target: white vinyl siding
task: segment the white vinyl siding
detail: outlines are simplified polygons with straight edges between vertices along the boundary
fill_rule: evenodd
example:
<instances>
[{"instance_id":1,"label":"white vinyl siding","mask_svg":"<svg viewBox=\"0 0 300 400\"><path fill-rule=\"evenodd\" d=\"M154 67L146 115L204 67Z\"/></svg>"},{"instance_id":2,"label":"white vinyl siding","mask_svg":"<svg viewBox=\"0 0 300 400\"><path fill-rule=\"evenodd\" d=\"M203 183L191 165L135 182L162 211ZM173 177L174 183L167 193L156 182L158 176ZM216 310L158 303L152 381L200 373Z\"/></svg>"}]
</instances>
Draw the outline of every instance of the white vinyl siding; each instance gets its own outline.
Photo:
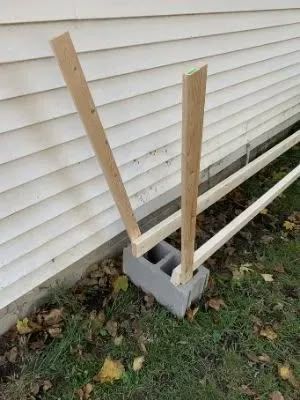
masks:
<instances>
[{"instance_id":1,"label":"white vinyl siding","mask_svg":"<svg viewBox=\"0 0 300 400\"><path fill-rule=\"evenodd\" d=\"M129 196L138 218L146 216L179 195L181 139L181 82L183 73L199 62L208 62L208 75L201 168L203 180L219 172L246 153L247 149L270 139L268 132L285 121L293 121L300 113L300 6L299 0L222 1L172 0L145 2L138 0L53 0L49 2L30 0L21 5L17 0L0 0L0 290L0 309L6 306L106 242L124 229L111 196L49 45L49 39L66 31L70 31Z\"/></svg>"}]
</instances>

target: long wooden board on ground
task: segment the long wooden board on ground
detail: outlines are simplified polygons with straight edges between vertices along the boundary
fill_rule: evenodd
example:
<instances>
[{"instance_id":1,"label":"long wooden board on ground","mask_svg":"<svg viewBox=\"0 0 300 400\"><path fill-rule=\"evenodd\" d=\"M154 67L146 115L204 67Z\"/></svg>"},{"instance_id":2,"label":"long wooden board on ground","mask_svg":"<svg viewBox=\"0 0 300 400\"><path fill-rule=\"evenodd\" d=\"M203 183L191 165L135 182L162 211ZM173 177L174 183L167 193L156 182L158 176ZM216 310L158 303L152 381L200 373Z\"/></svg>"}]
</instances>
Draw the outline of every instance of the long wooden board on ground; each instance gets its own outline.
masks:
<instances>
[{"instance_id":1,"label":"long wooden board on ground","mask_svg":"<svg viewBox=\"0 0 300 400\"><path fill-rule=\"evenodd\" d=\"M69 33L67 32L50 41L67 86L70 91L79 114L96 155L98 161L101 166L111 192L131 241L135 240L141 233L136 220L127 194L123 183L111 149L92 97L80 63Z\"/></svg>"},{"instance_id":2,"label":"long wooden board on ground","mask_svg":"<svg viewBox=\"0 0 300 400\"><path fill-rule=\"evenodd\" d=\"M300 177L300 164L288 174L250 206L237 217L211 238L194 253L194 261L193 270L196 270L201 265L213 254L229 240L239 231L263 209L295 181ZM181 283L181 264L173 270L171 281L176 286Z\"/></svg>"},{"instance_id":3,"label":"long wooden board on ground","mask_svg":"<svg viewBox=\"0 0 300 400\"><path fill-rule=\"evenodd\" d=\"M200 172L200 159L202 143L203 122L207 74L207 65L203 65L198 68L194 68L187 73L183 75L182 98L182 145L181 168L181 202L182 212L181 235L181 283L186 283L193 277L193 267L197 209L197 204L198 188Z\"/></svg>"},{"instance_id":4,"label":"long wooden board on ground","mask_svg":"<svg viewBox=\"0 0 300 400\"><path fill-rule=\"evenodd\" d=\"M202 212L253 175L296 144L300 141L300 130L299 130L245 166L197 198L197 214ZM141 256L165 238L177 230L181 225L181 210L177 211L159 223L132 242L132 252L137 257Z\"/></svg>"}]
</instances>

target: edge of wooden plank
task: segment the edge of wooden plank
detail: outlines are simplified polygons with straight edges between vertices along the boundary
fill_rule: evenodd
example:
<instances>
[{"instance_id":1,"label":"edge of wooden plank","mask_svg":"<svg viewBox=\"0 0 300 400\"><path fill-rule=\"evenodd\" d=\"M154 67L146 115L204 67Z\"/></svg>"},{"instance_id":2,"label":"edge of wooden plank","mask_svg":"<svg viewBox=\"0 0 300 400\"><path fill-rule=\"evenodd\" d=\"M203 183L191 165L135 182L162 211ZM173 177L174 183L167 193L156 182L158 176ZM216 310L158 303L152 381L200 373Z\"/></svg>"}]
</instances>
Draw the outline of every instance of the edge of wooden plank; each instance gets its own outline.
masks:
<instances>
[{"instance_id":1,"label":"edge of wooden plank","mask_svg":"<svg viewBox=\"0 0 300 400\"><path fill-rule=\"evenodd\" d=\"M197 213L198 214L206 209L221 198L272 161L292 147L300 141L300 130L289 137L272 148L262 155L251 162L241 169L218 184L197 198ZM181 210L179 210L171 215L149 230L132 242L132 252L135 257L139 257L155 246L158 243L179 228L181 224Z\"/></svg>"},{"instance_id":2,"label":"edge of wooden plank","mask_svg":"<svg viewBox=\"0 0 300 400\"><path fill-rule=\"evenodd\" d=\"M295 168L276 184L238 216L234 219L210 239L203 245L195 251L194 258L193 271L199 267L213 254L254 218L259 212L269 204L280 194L299 178L300 174L300 164ZM181 282L181 274L182 266L178 265L172 272L171 281L177 287Z\"/></svg>"}]
</instances>

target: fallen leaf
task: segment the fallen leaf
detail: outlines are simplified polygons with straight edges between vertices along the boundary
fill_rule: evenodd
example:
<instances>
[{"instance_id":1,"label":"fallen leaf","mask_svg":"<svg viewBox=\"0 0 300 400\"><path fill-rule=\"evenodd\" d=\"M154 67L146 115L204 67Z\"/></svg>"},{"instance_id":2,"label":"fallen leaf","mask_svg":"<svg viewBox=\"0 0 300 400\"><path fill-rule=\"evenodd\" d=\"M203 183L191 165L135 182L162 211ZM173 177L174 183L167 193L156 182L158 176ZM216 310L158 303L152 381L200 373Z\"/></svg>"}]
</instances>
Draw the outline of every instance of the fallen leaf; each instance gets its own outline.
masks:
<instances>
[{"instance_id":1,"label":"fallen leaf","mask_svg":"<svg viewBox=\"0 0 300 400\"><path fill-rule=\"evenodd\" d=\"M237 267L232 269L233 279L234 280L238 281L242 279L247 273L255 271L252 269L248 267L253 265L249 263L245 263L247 264L242 264L238 269Z\"/></svg>"},{"instance_id":2,"label":"fallen leaf","mask_svg":"<svg viewBox=\"0 0 300 400\"><path fill-rule=\"evenodd\" d=\"M260 214L265 215L269 214L268 213L268 209L266 208L262 209L260 212Z\"/></svg>"},{"instance_id":3,"label":"fallen leaf","mask_svg":"<svg viewBox=\"0 0 300 400\"><path fill-rule=\"evenodd\" d=\"M287 231L291 231L295 229L296 224L292 222L286 220L286 221L283 222L283 226Z\"/></svg>"},{"instance_id":4,"label":"fallen leaf","mask_svg":"<svg viewBox=\"0 0 300 400\"><path fill-rule=\"evenodd\" d=\"M106 322L105 328L112 337L116 337L117 336L118 324L116 321L110 320Z\"/></svg>"},{"instance_id":5,"label":"fallen leaf","mask_svg":"<svg viewBox=\"0 0 300 400\"><path fill-rule=\"evenodd\" d=\"M274 267L274 271L281 273L284 273L285 271L283 264L278 264Z\"/></svg>"},{"instance_id":6,"label":"fallen leaf","mask_svg":"<svg viewBox=\"0 0 300 400\"><path fill-rule=\"evenodd\" d=\"M24 318L23 320L18 320L16 326L17 330L20 335L24 335L32 332L32 328L29 326L29 322L28 318Z\"/></svg>"},{"instance_id":7,"label":"fallen leaf","mask_svg":"<svg viewBox=\"0 0 300 400\"><path fill-rule=\"evenodd\" d=\"M145 305L146 309L148 309L152 308L155 302L155 300L154 296L150 295L145 295L144 297Z\"/></svg>"},{"instance_id":8,"label":"fallen leaf","mask_svg":"<svg viewBox=\"0 0 300 400\"><path fill-rule=\"evenodd\" d=\"M52 338L63 338L62 332L62 328L58 326L52 326L47 329L47 331Z\"/></svg>"},{"instance_id":9,"label":"fallen leaf","mask_svg":"<svg viewBox=\"0 0 300 400\"><path fill-rule=\"evenodd\" d=\"M300 388L300 384L295 377L292 370L288 364L283 364L285 365L279 365L278 368L278 373L280 377L284 380L287 380L290 384L292 386L297 389Z\"/></svg>"},{"instance_id":10,"label":"fallen leaf","mask_svg":"<svg viewBox=\"0 0 300 400\"><path fill-rule=\"evenodd\" d=\"M35 396L39 393L40 389L40 387L39 383L32 383L30 386L30 390L31 394L33 394Z\"/></svg>"},{"instance_id":11,"label":"fallen leaf","mask_svg":"<svg viewBox=\"0 0 300 400\"><path fill-rule=\"evenodd\" d=\"M208 305L208 307L212 308L217 311L219 311L221 307L223 307L225 306L225 302L221 299L217 298L212 298L208 300L206 304Z\"/></svg>"},{"instance_id":12,"label":"fallen leaf","mask_svg":"<svg viewBox=\"0 0 300 400\"><path fill-rule=\"evenodd\" d=\"M126 292L128 288L128 277L125 275L119 275L113 282L113 292L115 293L119 293L122 289L122 291Z\"/></svg>"},{"instance_id":13,"label":"fallen leaf","mask_svg":"<svg viewBox=\"0 0 300 400\"><path fill-rule=\"evenodd\" d=\"M106 382L112 382L112 381L121 379L125 371L123 364L118 360L114 360L109 357L107 357L104 362L103 366L99 372L95 377L95 381L103 383Z\"/></svg>"},{"instance_id":14,"label":"fallen leaf","mask_svg":"<svg viewBox=\"0 0 300 400\"><path fill-rule=\"evenodd\" d=\"M44 326L50 326L58 324L63 321L63 309L52 309L52 310L48 312L44 312L40 314L38 319L40 318Z\"/></svg>"},{"instance_id":15,"label":"fallen leaf","mask_svg":"<svg viewBox=\"0 0 300 400\"><path fill-rule=\"evenodd\" d=\"M30 349L33 350L39 350L45 347L45 341L43 339L39 339L39 340L33 342L29 344Z\"/></svg>"},{"instance_id":16,"label":"fallen leaf","mask_svg":"<svg viewBox=\"0 0 300 400\"><path fill-rule=\"evenodd\" d=\"M268 354L263 353L263 354L258 356L258 359L260 362L269 363L271 362L271 360L270 356L266 355Z\"/></svg>"},{"instance_id":17,"label":"fallen leaf","mask_svg":"<svg viewBox=\"0 0 300 400\"><path fill-rule=\"evenodd\" d=\"M124 339L123 335L121 335L114 338L114 344L117 346L121 346L121 345L123 341L123 337Z\"/></svg>"},{"instance_id":18,"label":"fallen leaf","mask_svg":"<svg viewBox=\"0 0 300 400\"><path fill-rule=\"evenodd\" d=\"M78 394L80 400L86 400L90 399L90 396L93 390L93 385L89 383L88 383L82 387L82 388L78 390L77 394Z\"/></svg>"},{"instance_id":19,"label":"fallen leaf","mask_svg":"<svg viewBox=\"0 0 300 400\"><path fill-rule=\"evenodd\" d=\"M105 320L105 315L103 311L100 311L98 314L95 310L90 313L90 328L88 332L88 337L91 342L93 340L93 336L99 334L101 330L103 327Z\"/></svg>"},{"instance_id":20,"label":"fallen leaf","mask_svg":"<svg viewBox=\"0 0 300 400\"><path fill-rule=\"evenodd\" d=\"M259 362L263 363L267 363L271 362L271 358L266 354L264 353L258 356L257 356L253 353L247 353L247 355L248 359L254 363L259 363Z\"/></svg>"},{"instance_id":21,"label":"fallen leaf","mask_svg":"<svg viewBox=\"0 0 300 400\"><path fill-rule=\"evenodd\" d=\"M284 400L284 398L282 394L280 394L282 393L278 391L274 391L271 395L270 400Z\"/></svg>"},{"instance_id":22,"label":"fallen leaf","mask_svg":"<svg viewBox=\"0 0 300 400\"><path fill-rule=\"evenodd\" d=\"M145 357L143 356L138 356L140 357L136 357L133 362L133 370L136 372L141 370L143 366L145 359Z\"/></svg>"},{"instance_id":23,"label":"fallen leaf","mask_svg":"<svg viewBox=\"0 0 300 400\"><path fill-rule=\"evenodd\" d=\"M18 355L18 351L17 347L12 347L9 351L5 352L5 355L8 361L14 364L16 362Z\"/></svg>"},{"instance_id":24,"label":"fallen leaf","mask_svg":"<svg viewBox=\"0 0 300 400\"><path fill-rule=\"evenodd\" d=\"M240 389L242 393L243 394L244 394L251 397L256 397L257 395L256 391L252 389L248 386L246 385L242 385Z\"/></svg>"},{"instance_id":25,"label":"fallen leaf","mask_svg":"<svg viewBox=\"0 0 300 400\"><path fill-rule=\"evenodd\" d=\"M274 237L273 237L270 235L263 235L260 239L262 243L267 244L272 243L270 242L274 241Z\"/></svg>"},{"instance_id":26,"label":"fallen leaf","mask_svg":"<svg viewBox=\"0 0 300 400\"><path fill-rule=\"evenodd\" d=\"M45 380L42 385L42 389L44 393L48 392L52 387L53 386L50 380Z\"/></svg>"},{"instance_id":27,"label":"fallen leaf","mask_svg":"<svg viewBox=\"0 0 300 400\"><path fill-rule=\"evenodd\" d=\"M261 274L260 274L265 281L266 282L272 282L274 281L273 276L274 275L270 274L263 273Z\"/></svg>"},{"instance_id":28,"label":"fallen leaf","mask_svg":"<svg viewBox=\"0 0 300 400\"><path fill-rule=\"evenodd\" d=\"M186 312L186 317L188 321L192 322L194 320L195 316L197 313L199 309L199 307L195 307L193 308L188 308Z\"/></svg>"},{"instance_id":29,"label":"fallen leaf","mask_svg":"<svg viewBox=\"0 0 300 400\"><path fill-rule=\"evenodd\" d=\"M267 338L267 339L271 341L275 340L278 336L276 332L270 327L269 328L268 326L261 329L260 328L259 335Z\"/></svg>"}]
</instances>

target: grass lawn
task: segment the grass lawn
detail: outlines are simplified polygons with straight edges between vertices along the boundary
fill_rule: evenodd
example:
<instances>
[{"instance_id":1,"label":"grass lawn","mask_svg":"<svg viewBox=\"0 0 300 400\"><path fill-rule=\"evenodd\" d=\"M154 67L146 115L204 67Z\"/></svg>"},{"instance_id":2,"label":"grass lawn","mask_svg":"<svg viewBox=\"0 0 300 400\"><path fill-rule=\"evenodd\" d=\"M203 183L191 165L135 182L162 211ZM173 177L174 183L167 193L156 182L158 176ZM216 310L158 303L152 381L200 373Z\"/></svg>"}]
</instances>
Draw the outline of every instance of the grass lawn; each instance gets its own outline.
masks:
<instances>
[{"instance_id":1,"label":"grass lawn","mask_svg":"<svg viewBox=\"0 0 300 400\"><path fill-rule=\"evenodd\" d=\"M28 320L33 332L20 335L12 331L2 341L2 382L0 386L0 398L7 400L36 399L59 400L83 399L115 400L119 399L148 400L194 399L209 400L229 399L292 400L300 399L300 300L300 184L298 180L208 261L207 265L211 271L209 286L205 295L194 310L194 318L179 320L130 284L127 290L112 295L112 283L119 272L120 258L107 261L104 275L93 270L90 277L71 290L59 290L52 294L44 308ZM200 216L197 225L198 245L216 232L249 204L298 164L300 157L300 146L298 145ZM121 362L125 371L120 379L109 383L95 383L94 379L108 356ZM55 331L35 329L31 322L37 320L54 308L63 310L63 321L53 326ZM139 371L133 371L133 359L144 355L144 363ZM178 231L167 240L179 246L180 237ZM87 383L93 384L92 394L85 393ZM6 359L11 348L15 348L11 362ZM266 279L271 277L274 281L266 282L262 274L267 274ZM93 284L93 277L100 278L99 284ZM216 303L219 310L210 307Z\"/></svg>"}]
</instances>

